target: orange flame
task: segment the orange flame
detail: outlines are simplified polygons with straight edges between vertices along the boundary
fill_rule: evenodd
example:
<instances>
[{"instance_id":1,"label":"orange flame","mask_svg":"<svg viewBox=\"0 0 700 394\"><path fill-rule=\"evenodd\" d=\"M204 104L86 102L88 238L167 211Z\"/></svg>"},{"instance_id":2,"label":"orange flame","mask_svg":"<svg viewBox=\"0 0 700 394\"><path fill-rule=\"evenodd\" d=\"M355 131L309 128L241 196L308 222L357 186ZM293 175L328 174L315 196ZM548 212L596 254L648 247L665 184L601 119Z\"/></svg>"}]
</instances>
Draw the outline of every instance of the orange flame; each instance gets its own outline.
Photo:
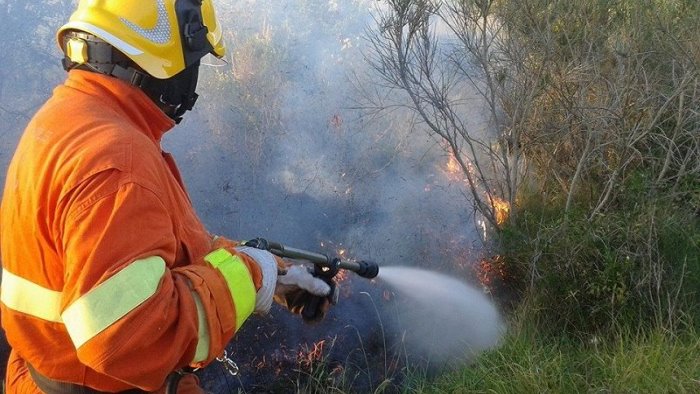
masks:
<instances>
[{"instance_id":1,"label":"orange flame","mask_svg":"<svg viewBox=\"0 0 700 394\"><path fill-rule=\"evenodd\" d=\"M490 196L490 200L494 210L496 222L500 225L503 225L509 217L510 209L510 204L506 201L495 196Z\"/></svg>"},{"instance_id":2,"label":"orange flame","mask_svg":"<svg viewBox=\"0 0 700 394\"><path fill-rule=\"evenodd\" d=\"M490 258L484 259L474 266L475 273L483 288L487 291L492 291L497 282L505 282L508 277L505 261L502 256L497 255Z\"/></svg>"},{"instance_id":3,"label":"orange flame","mask_svg":"<svg viewBox=\"0 0 700 394\"><path fill-rule=\"evenodd\" d=\"M326 340L323 339L311 345L313 346L306 352L303 350L299 352L298 356L298 360L299 364L307 368L313 367L314 363L320 361L323 357L324 352L324 348Z\"/></svg>"},{"instance_id":4,"label":"orange flame","mask_svg":"<svg viewBox=\"0 0 700 394\"><path fill-rule=\"evenodd\" d=\"M456 174L460 172L460 166L458 161L453 153L449 153L448 161L446 167L447 172L451 174Z\"/></svg>"},{"instance_id":5,"label":"orange flame","mask_svg":"<svg viewBox=\"0 0 700 394\"><path fill-rule=\"evenodd\" d=\"M483 190L478 190L483 194L487 196L494 210L496 222L499 226L505 223L509 216L511 207L508 202ZM459 177L463 174L462 168L454 153L450 151L445 170L449 177L454 180L459 180L466 183L468 179ZM471 161L467 160L465 164L467 170L473 179L477 179L475 169ZM481 189L478 184L475 187Z\"/></svg>"}]
</instances>

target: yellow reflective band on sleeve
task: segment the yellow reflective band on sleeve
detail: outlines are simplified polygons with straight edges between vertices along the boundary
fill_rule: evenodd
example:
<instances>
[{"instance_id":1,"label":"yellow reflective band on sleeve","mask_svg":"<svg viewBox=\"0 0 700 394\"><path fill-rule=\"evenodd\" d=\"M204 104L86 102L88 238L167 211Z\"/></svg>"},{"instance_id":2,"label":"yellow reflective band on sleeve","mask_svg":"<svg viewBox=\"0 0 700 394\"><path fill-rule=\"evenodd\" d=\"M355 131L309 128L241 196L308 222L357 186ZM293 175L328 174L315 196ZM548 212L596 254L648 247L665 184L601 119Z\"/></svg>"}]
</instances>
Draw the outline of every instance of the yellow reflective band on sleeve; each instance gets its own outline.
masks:
<instances>
[{"instance_id":1,"label":"yellow reflective band on sleeve","mask_svg":"<svg viewBox=\"0 0 700 394\"><path fill-rule=\"evenodd\" d=\"M226 280L234 305L236 316L236 331L240 328L243 323L254 311L256 299L256 290L250 272L245 264L239 256L235 256L224 249L218 249L205 256L205 260L209 262L221 272Z\"/></svg>"},{"instance_id":2,"label":"yellow reflective band on sleeve","mask_svg":"<svg viewBox=\"0 0 700 394\"><path fill-rule=\"evenodd\" d=\"M193 291L192 294L197 308L198 324L198 341L194 358L191 363L199 363L207 359L210 348L210 336L204 307L199 294Z\"/></svg>"},{"instance_id":3,"label":"yellow reflective band on sleeve","mask_svg":"<svg viewBox=\"0 0 700 394\"><path fill-rule=\"evenodd\" d=\"M6 270L2 270L2 283L0 289L0 301L10 309L51 322L62 323L60 309L62 293L45 288L30 281L13 274Z\"/></svg>"},{"instance_id":4,"label":"yellow reflective band on sleeve","mask_svg":"<svg viewBox=\"0 0 700 394\"><path fill-rule=\"evenodd\" d=\"M63 312L62 317L76 349L132 311L156 293L166 268L165 261L160 257L154 256L144 259L135 261L104 282L97 286L75 301Z\"/></svg>"}]
</instances>

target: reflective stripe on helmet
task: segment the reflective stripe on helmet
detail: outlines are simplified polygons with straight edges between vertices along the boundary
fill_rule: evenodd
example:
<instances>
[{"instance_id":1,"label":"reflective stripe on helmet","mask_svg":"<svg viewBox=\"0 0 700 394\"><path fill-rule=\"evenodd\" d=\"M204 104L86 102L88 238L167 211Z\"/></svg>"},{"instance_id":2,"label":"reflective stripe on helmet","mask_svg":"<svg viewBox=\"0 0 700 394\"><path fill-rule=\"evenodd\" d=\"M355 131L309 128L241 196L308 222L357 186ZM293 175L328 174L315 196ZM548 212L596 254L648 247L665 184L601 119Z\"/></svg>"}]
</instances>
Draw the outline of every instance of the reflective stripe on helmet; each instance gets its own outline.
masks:
<instances>
[{"instance_id":1,"label":"reflective stripe on helmet","mask_svg":"<svg viewBox=\"0 0 700 394\"><path fill-rule=\"evenodd\" d=\"M250 273L248 268L239 256L234 256L225 249L218 249L205 256L205 260L209 262L221 272L227 282L236 313L236 330L238 330L246 319L254 311L256 299L256 290Z\"/></svg>"},{"instance_id":2,"label":"reflective stripe on helmet","mask_svg":"<svg viewBox=\"0 0 700 394\"><path fill-rule=\"evenodd\" d=\"M72 303L62 314L63 321L76 349L136 308L156 293L166 268L165 261L160 257L155 256L135 261Z\"/></svg>"},{"instance_id":3,"label":"reflective stripe on helmet","mask_svg":"<svg viewBox=\"0 0 700 394\"><path fill-rule=\"evenodd\" d=\"M192 363L199 363L207 359L210 348L210 338L207 320L205 310L199 294L193 291L192 294L197 308L198 324L198 341L194 358L193 357Z\"/></svg>"},{"instance_id":4,"label":"reflective stripe on helmet","mask_svg":"<svg viewBox=\"0 0 700 394\"><path fill-rule=\"evenodd\" d=\"M101 38L128 56L138 56L144 53L143 51L129 44L110 33L92 24L79 21L71 21L63 27L68 30L76 30L89 32Z\"/></svg>"},{"instance_id":5,"label":"reflective stripe on helmet","mask_svg":"<svg viewBox=\"0 0 700 394\"><path fill-rule=\"evenodd\" d=\"M2 275L2 284L0 290L0 300L10 309L48 321L52 322L61 323L60 309L62 293L48 289L13 274L3 268Z\"/></svg>"}]
</instances>

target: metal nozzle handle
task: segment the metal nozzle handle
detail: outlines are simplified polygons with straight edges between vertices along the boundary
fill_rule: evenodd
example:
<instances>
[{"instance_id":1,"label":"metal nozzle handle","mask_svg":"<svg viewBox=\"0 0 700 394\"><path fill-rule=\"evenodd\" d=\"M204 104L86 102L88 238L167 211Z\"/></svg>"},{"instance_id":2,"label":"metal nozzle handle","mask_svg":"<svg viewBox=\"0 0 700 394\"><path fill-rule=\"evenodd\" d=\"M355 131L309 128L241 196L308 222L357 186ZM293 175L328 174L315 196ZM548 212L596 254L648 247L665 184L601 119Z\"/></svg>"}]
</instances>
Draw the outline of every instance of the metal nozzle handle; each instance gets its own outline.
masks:
<instances>
[{"instance_id":1,"label":"metal nozzle handle","mask_svg":"<svg viewBox=\"0 0 700 394\"><path fill-rule=\"evenodd\" d=\"M343 261L336 258L332 258L325 254L308 251L286 246L280 243L264 240L266 239L259 238L246 242L246 245L264 249L280 257L307 260L314 264L323 267L329 268L334 276L338 269L343 269L352 271L362 277L371 279L376 277L379 271L379 267L375 262L367 261L357 261L359 262Z\"/></svg>"}]
</instances>

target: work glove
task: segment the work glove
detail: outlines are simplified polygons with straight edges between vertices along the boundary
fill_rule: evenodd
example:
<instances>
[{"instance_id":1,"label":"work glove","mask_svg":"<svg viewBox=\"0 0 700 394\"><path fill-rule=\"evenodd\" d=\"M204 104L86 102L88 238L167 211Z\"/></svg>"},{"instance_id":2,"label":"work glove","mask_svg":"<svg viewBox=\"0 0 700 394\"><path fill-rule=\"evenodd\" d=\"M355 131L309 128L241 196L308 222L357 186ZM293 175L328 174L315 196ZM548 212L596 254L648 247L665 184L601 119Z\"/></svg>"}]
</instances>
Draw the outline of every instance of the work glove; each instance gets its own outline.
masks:
<instances>
[{"instance_id":1,"label":"work glove","mask_svg":"<svg viewBox=\"0 0 700 394\"><path fill-rule=\"evenodd\" d=\"M255 312L262 313L268 313L273 300L293 313L300 314L305 321L310 322L320 321L325 315L332 305L337 302L337 287L332 280L313 276L307 268L301 265L294 265L276 256L265 250L246 246L237 246L235 251L245 254L253 259L261 269L263 278L262 285L257 293Z\"/></svg>"},{"instance_id":2,"label":"work glove","mask_svg":"<svg viewBox=\"0 0 700 394\"><path fill-rule=\"evenodd\" d=\"M237 246L235 250L248 256L258 265L262 273L262 284L256 294L256 303L254 312L264 314L269 313L277 285L278 271L283 262L271 253L267 251L255 248L243 246Z\"/></svg>"},{"instance_id":3,"label":"work glove","mask_svg":"<svg viewBox=\"0 0 700 394\"><path fill-rule=\"evenodd\" d=\"M277 279L277 285L274 296L275 301L293 313L300 314L306 322L316 322L321 321L333 304L337 303L338 293L338 287L332 279L316 277L305 267L301 265L287 265L288 269L281 271Z\"/></svg>"}]
</instances>

